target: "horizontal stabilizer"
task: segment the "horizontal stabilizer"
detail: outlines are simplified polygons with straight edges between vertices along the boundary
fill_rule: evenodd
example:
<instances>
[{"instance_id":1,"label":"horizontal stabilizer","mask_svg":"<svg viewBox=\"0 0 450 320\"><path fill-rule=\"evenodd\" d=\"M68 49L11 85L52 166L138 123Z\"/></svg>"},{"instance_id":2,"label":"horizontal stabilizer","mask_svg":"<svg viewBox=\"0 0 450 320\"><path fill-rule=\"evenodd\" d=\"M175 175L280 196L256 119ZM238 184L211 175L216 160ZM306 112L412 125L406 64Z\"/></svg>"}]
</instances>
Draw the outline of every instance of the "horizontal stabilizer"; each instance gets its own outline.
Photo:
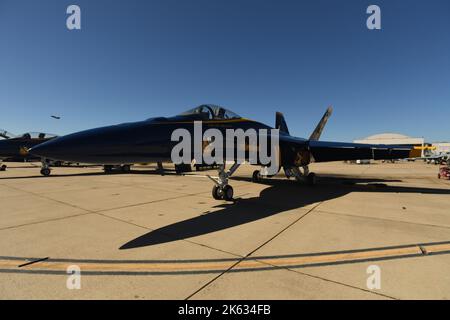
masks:
<instances>
[{"instance_id":1,"label":"horizontal stabilizer","mask_svg":"<svg viewBox=\"0 0 450 320\"><path fill-rule=\"evenodd\" d=\"M328 108L318 124L313 132L310 137L309 140L315 141L319 140L323 130L328 120L332 113L332 106L328 107Z\"/></svg>"},{"instance_id":2,"label":"horizontal stabilizer","mask_svg":"<svg viewBox=\"0 0 450 320\"><path fill-rule=\"evenodd\" d=\"M376 160L389 159L400 159L409 158L413 147L391 145L369 144L363 144L339 142L309 141L309 147L315 162L341 161L346 160L359 160L372 159Z\"/></svg>"}]
</instances>

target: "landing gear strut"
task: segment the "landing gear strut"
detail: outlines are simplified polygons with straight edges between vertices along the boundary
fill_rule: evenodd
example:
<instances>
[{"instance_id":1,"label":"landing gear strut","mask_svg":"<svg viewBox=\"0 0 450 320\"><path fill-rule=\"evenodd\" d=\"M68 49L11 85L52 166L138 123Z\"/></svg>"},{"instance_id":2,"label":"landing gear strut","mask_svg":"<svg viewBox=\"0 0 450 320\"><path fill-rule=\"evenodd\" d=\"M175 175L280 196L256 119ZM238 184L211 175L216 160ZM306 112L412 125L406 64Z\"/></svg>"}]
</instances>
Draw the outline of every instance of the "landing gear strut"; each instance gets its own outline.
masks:
<instances>
[{"instance_id":1,"label":"landing gear strut","mask_svg":"<svg viewBox=\"0 0 450 320\"><path fill-rule=\"evenodd\" d=\"M240 165L236 161L226 173L225 168L225 164L218 165L218 170L219 178L213 178L208 175L208 176L215 184L212 190L212 194L213 198L217 200L221 200L232 201L234 193L232 186L228 185L228 180L232 175L236 171Z\"/></svg>"}]
</instances>

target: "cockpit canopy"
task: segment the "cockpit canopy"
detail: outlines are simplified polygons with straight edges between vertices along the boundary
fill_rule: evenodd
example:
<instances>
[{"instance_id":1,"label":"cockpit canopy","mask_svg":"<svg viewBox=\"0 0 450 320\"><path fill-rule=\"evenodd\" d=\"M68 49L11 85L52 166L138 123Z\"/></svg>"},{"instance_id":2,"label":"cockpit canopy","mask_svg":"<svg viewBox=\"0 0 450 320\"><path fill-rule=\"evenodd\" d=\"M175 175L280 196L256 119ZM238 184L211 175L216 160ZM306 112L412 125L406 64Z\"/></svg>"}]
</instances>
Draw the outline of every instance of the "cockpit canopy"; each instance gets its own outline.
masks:
<instances>
[{"instance_id":1,"label":"cockpit canopy","mask_svg":"<svg viewBox=\"0 0 450 320\"><path fill-rule=\"evenodd\" d=\"M210 104L205 104L189 110L179 115L180 116L198 116L203 119L208 120L217 120L236 119L240 119L241 117L233 112L219 106Z\"/></svg>"},{"instance_id":2,"label":"cockpit canopy","mask_svg":"<svg viewBox=\"0 0 450 320\"><path fill-rule=\"evenodd\" d=\"M45 139L52 138L56 137L56 135L52 134L37 132L29 132L21 135L21 138L30 139Z\"/></svg>"}]
</instances>

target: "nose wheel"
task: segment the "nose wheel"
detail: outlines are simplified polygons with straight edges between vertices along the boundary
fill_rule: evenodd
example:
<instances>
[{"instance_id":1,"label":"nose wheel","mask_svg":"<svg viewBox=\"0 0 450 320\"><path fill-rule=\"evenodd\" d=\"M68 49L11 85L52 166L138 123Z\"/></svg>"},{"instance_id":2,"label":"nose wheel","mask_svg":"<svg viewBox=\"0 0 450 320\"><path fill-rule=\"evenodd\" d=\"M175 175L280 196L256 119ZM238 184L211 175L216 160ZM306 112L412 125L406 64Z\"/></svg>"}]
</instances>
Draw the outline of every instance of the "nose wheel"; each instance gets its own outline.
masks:
<instances>
[{"instance_id":1,"label":"nose wheel","mask_svg":"<svg viewBox=\"0 0 450 320\"><path fill-rule=\"evenodd\" d=\"M7 165L3 165L5 164L1 165L0 170L1 171L6 171Z\"/></svg>"},{"instance_id":2,"label":"nose wheel","mask_svg":"<svg viewBox=\"0 0 450 320\"><path fill-rule=\"evenodd\" d=\"M212 195L215 200L219 200L232 201L233 199L234 191L231 185L226 185L223 187L216 185L214 185L212 191Z\"/></svg>"}]
</instances>

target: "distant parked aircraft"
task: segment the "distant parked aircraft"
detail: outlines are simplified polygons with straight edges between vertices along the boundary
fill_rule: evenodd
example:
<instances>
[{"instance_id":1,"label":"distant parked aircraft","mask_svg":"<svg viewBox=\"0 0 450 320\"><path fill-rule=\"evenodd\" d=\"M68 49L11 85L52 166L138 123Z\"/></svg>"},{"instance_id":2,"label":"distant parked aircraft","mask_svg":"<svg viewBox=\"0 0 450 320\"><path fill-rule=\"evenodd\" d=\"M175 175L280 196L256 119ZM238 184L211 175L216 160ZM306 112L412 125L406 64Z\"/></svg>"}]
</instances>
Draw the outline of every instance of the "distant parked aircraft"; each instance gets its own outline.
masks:
<instances>
[{"instance_id":1,"label":"distant parked aircraft","mask_svg":"<svg viewBox=\"0 0 450 320\"><path fill-rule=\"evenodd\" d=\"M42 143L50 140L56 138L56 135L54 135L43 133L26 133L19 136L16 136L4 130L0 131L0 136L6 139L0 140L0 160L5 161L18 161L37 160L41 158L28 153L29 149ZM3 163L0 169L2 171L6 170L7 166Z\"/></svg>"},{"instance_id":2,"label":"distant parked aircraft","mask_svg":"<svg viewBox=\"0 0 450 320\"><path fill-rule=\"evenodd\" d=\"M448 162L450 159L450 153L448 152L441 152L439 153L428 155L424 157L419 158L417 158L425 161L428 163L440 164L444 162Z\"/></svg>"}]
</instances>

